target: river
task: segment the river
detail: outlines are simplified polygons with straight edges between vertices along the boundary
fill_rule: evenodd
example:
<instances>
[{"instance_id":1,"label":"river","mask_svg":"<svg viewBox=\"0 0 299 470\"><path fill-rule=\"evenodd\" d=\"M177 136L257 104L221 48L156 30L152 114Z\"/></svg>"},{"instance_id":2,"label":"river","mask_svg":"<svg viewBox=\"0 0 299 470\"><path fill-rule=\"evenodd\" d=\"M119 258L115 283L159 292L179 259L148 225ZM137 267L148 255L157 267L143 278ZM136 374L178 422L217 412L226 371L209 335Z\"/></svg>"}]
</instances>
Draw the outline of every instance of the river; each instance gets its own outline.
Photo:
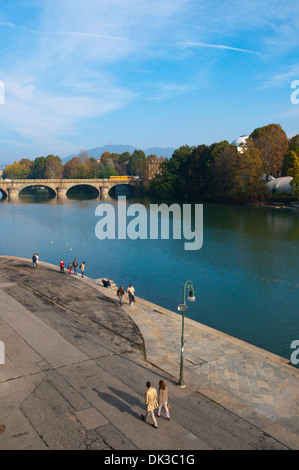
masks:
<instances>
[{"instance_id":1,"label":"river","mask_svg":"<svg viewBox=\"0 0 299 470\"><path fill-rule=\"evenodd\" d=\"M193 282L196 301L188 304L186 315L192 319L289 359L292 352L290 348L292 341L299 340L299 314L298 310L299 290L298 270L299 250L299 210L233 205L203 204L203 247L198 250L184 250L183 240L98 239L94 230L99 219L95 214L96 207L104 201L92 200L43 200L39 202L28 196L15 202L0 201L1 240L0 254L31 258L34 251L38 253L40 260L58 265L62 257L67 264L75 258L86 263L85 274L93 278L108 277L126 288L132 282L137 295L177 312L177 305L183 301L183 286L188 279ZM117 213L117 200L109 201ZM148 208L149 201L143 203Z\"/></svg>"}]
</instances>

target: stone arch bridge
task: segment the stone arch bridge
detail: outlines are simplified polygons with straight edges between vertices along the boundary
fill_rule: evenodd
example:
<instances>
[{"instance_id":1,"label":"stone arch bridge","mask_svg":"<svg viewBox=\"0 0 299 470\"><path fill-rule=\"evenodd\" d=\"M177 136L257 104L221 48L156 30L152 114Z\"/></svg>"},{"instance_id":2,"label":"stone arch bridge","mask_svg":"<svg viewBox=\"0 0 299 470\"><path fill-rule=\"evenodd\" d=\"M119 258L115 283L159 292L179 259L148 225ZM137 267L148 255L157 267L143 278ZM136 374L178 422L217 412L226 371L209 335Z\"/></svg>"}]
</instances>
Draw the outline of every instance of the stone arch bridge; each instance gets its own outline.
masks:
<instances>
[{"instance_id":1,"label":"stone arch bridge","mask_svg":"<svg viewBox=\"0 0 299 470\"><path fill-rule=\"evenodd\" d=\"M81 185L89 186L97 190L101 199L107 198L109 192L112 187L120 185L129 185L135 187L141 184L141 180L134 177L119 176L106 179L24 179L4 180L0 180L0 191L3 195L4 198L8 197L8 200L14 200L18 198L21 191L26 188L34 186L46 188L54 195L58 198L67 198L67 193L69 189Z\"/></svg>"}]
</instances>

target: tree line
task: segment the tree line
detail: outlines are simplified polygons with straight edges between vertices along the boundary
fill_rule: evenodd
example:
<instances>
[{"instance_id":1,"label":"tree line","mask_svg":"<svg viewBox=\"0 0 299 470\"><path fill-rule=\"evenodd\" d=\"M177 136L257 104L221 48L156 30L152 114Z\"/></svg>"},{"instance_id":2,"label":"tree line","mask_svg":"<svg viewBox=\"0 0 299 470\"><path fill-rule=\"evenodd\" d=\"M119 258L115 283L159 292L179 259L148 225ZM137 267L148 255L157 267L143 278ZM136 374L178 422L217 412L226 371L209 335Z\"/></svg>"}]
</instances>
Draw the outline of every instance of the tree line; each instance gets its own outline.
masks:
<instances>
[{"instance_id":1,"label":"tree line","mask_svg":"<svg viewBox=\"0 0 299 470\"><path fill-rule=\"evenodd\" d=\"M24 158L7 166L3 173L2 177L8 179L81 179L104 178L109 178L109 176L124 175L130 175L141 176L148 180L149 176L149 162L155 161L159 163L160 159L155 155L146 156L142 150L135 150L132 155L128 151L120 154L104 152L99 159L90 158L85 150L82 150L77 158L75 155L71 160L64 164L59 156L52 155L37 157L34 161Z\"/></svg>"},{"instance_id":2,"label":"tree line","mask_svg":"<svg viewBox=\"0 0 299 470\"><path fill-rule=\"evenodd\" d=\"M250 135L241 149L225 140L208 145L203 144L192 147L185 145L175 150L169 161L153 154L147 158L142 150L135 150L132 155L128 152L120 154L104 152L98 160L89 157L86 151L82 150L78 156L63 164L60 157L52 155L45 157L37 157L34 161L23 159L7 166L3 173L3 178L14 179L58 179L62 178L77 179L105 178L116 175L131 175L140 176L144 181L143 189L146 194L162 199L194 199L207 198L241 202L252 201L262 201L265 197L265 182L269 175L276 177L289 175L293 177L291 184L294 194L299 198L299 134L290 139L279 124L270 124L254 130Z\"/></svg>"},{"instance_id":3,"label":"tree line","mask_svg":"<svg viewBox=\"0 0 299 470\"><path fill-rule=\"evenodd\" d=\"M150 183L150 195L160 198L175 198L197 200L203 198L217 199L240 202L259 201L264 200L266 196L265 189L265 183L269 175L276 177L291 175L294 179L291 183L294 194L299 196L299 134L289 140L286 134L279 124L270 124L263 127L255 129L240 149L226 140L209 145L199 145L195 147L183 146L176 150L170 160L163 162L160 167L160 172Z\"/></svg>"}]
</instances>

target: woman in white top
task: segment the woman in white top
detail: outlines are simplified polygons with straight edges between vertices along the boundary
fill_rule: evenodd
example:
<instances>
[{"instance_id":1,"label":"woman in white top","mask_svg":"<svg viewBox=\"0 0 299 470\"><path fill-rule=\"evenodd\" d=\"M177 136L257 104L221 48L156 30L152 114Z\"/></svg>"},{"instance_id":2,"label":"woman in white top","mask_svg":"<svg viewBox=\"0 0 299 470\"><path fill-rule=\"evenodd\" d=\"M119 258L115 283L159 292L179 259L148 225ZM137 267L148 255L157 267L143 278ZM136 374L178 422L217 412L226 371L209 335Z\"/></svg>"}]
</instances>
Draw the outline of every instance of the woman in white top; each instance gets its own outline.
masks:
<instances>
[{"instance_id":1,"label":"woman in white top","mask_svg":"<svg viewBox=\"0 0 299 470\"><path fill-rule=\"evenodd\" d=\"M129 302L131 307L133 304L134 301L135 303L135 298L134 293L135 295L135 290L133 286L132 285L131 283L129 287L127 290L127 292L129 296Z\"/></svg>"}]
</instances>

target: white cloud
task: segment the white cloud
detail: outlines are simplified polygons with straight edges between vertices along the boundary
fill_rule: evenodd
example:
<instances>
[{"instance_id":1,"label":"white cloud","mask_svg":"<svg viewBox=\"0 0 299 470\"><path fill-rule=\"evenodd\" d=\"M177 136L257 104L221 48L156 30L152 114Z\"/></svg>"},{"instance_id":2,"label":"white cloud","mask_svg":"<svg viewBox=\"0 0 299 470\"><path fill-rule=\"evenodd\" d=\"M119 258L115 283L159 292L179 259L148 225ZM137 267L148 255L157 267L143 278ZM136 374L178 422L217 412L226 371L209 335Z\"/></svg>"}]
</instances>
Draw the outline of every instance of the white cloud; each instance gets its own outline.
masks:
<instances>
[{"instance_id":1,"label":"white cloud","mask_svg":"<svg viewBox=\"0 0 299 470\"><path fill-rule=\"evenodd\" d=\"M11 77L7 76L5 80L6 86L6 100L0 114L0 120L3 129L7 128L41 148L50 145L57 146L56 142L75 135L78 131L77 125L80 120L100 117L127 104L135 98L134 94L123 88L110 85L97 89L97 96L90 96L82 94L75 96L60 95L55 91L42 90L36 86L32 77L24 78Z\"/></svg>"},{"instance_id":2,"label":"white cloud","mask_svg":"<svg viewBox=\"0 0 299 470\"><path fill-rule=\"evenodd\" d=\"M180 44L184 46L191 47L197 47L202 48L200 47L209 48L214 48L219 49L230 50L234 51L260 55L261 54L257 52L252 50L244 49L230 46L219 44L212 44L200 42L181 42Z\"/></svg>"},{"instance_id":3,"label":"white cloud","mask_svg":"<svg viewBox=\"0 0 299 470\"><path fill-rule=\"evenodd\" d=\"M299 64L294 64L290 66L283 69L278 73L274 73L271 77L266 79L262 77L259 78L264 81L262 83L258 89L262 90L265 89L271 89L283 87L290 87L292 81L299 78Z\"/></svg>"},{"instance_id":4,"label":"white cloud","mask_svg":"<svg viewBox=\"0 0 299 470\"><path fill-rule=\"evenodd\" d=\"M163 1L129 0L125 2L121 0L75 0L44 0L40 5L39 26L35 20L30 26L30 20L24 21L21 27L7 22L6 26L14 27L26 36L26 42L17 44L22 53L18 55L18 63L10 62L10 66L3 78L6 86L6 100L5 109L0 110L0 120L3 132L17 133L22 138L39 147L69 140L78 134L81 124L90 119L99 119L108 114L127 105L138 97L138 93L129 82L123 85L120 79L122 69L110 71L109 66L121 61L120 67L125 67L126 58L135 60L136 55L142 56L144 49L149 46L159 27L166 24L169 17L186 3L186 0L179 0L174 3L170 0Z\"/></svg>"}]
</instances>

